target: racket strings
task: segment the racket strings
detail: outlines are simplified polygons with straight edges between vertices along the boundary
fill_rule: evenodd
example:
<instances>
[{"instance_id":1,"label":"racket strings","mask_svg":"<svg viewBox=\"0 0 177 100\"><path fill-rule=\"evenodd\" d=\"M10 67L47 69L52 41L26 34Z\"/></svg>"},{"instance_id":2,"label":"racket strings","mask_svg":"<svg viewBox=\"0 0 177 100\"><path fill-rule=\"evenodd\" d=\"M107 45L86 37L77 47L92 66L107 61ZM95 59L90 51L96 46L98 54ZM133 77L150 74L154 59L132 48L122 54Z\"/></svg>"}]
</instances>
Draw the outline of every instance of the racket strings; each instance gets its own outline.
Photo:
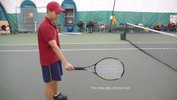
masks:
<instances>
[{"instance_id":1,"label":"racket strings","mask_svg":"<svg viewBox=\"0 0 177 100\"><path fill-rule=\"evenodd\" d=\"M119 60L115 59L107 59L100 61L96 66L96 71L99 76L105 79L114 80L112 79L117 79L121 77L123 72L123 66L121 62Z\"/></svg>"}]
</instances>

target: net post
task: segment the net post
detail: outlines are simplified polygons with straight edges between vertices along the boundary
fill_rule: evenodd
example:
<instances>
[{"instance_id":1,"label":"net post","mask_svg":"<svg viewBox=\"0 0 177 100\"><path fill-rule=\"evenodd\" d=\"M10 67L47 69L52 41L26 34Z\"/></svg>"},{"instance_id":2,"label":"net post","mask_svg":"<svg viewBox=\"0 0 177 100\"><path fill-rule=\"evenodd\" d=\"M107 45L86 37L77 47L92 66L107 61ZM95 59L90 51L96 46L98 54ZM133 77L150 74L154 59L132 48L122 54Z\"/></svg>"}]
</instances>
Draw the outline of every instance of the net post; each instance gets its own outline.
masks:
<instances>
[{"instance_id":1,"label":"net post","mask_svg":"<svg viewBox=\"0 0 177 100\"><path fill-rule=\"evenodd\" d=\"M37 32L37 24L35 19L34 24L34 32Z\"/></svg>"}]
</instances>

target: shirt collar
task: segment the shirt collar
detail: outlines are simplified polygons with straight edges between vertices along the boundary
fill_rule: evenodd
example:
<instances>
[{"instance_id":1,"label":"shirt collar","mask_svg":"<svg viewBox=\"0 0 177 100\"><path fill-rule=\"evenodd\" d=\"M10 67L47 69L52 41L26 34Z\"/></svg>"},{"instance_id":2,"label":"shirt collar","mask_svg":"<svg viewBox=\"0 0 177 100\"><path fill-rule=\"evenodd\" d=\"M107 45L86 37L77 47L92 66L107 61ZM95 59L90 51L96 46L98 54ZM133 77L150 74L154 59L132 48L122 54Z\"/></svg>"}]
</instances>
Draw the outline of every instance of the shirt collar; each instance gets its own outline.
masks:
<instances>
[{"instance_id":1,"label":"shirt collar","mask_svg":"<svg viewBox=\"0 0 177 100\"><path fill-rule=\"evenodd\" d=\"M45 20L50 24L55 27L56 27L56 26L55 22L51 20L47 17L45 17Z\"/></svg>"}]
</instances>

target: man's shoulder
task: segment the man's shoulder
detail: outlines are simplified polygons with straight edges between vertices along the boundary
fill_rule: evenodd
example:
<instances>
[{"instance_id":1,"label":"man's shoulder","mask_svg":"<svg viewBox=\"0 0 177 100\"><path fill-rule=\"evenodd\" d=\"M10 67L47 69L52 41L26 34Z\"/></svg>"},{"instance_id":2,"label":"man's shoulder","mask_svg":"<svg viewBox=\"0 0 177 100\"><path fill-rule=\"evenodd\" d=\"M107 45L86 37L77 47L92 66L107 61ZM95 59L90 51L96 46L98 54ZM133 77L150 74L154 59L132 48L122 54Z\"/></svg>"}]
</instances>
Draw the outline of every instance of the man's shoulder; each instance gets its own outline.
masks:
<instances>
[{"instance_id":1,"label":"man's shoulder","mask_svg":"<svg viewBox=\"0 0 177 100\"><path fill-rule=\"evenodd\" d=\"M40 23L39 28L45 28L50 26L50 24L48 23L44 20Z\"/></svg>"},{"instance_id":2,"label":"man's shoulder","mask_svg":"<svg viewBox=\"0 0 177 100\"><path fill-rule=\"evenodd\" d=\"M38 31L43 32L44 32L50 28L50 24L43 21L42 21L38 28Z\"/></svg>"}]
</instances>

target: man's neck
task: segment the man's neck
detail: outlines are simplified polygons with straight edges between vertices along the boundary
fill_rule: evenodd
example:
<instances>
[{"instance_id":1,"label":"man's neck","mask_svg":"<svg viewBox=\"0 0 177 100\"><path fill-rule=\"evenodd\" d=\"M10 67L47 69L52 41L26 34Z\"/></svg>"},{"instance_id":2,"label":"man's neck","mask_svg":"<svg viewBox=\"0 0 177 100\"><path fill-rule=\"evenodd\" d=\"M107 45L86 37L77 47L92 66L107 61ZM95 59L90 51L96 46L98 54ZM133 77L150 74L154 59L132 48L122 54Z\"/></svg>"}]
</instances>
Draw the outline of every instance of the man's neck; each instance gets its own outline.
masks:
<instances>
[{"instance_id":1,"label":"man's neck","mask_svg":"<svg viewBox=\"0 0 177 100\"><path fill-rule=\"evenodd\" d=\"M47 15L46 16L49 20L54 21L49 17L51 16Z\"/></svg>"}]
</instances>

